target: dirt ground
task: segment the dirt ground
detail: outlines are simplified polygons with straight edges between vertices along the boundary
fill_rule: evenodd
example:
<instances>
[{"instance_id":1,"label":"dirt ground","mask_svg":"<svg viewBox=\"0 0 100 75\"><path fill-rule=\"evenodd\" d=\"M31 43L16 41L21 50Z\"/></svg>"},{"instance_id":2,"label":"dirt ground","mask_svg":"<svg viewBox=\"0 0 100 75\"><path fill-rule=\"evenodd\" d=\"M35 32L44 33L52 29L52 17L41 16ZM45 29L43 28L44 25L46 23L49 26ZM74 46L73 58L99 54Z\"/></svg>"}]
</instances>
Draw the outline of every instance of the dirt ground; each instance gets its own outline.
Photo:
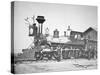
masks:
<instances>
[{"instance_id":1,"label":"dirt ground","mask_svg":"<svg viewBox=\"0 0 100 75\"><path fill-rule=\"evenodd\" d=\"M68 71L81 70L96 69L97 69L97 60L93 60L92 58L92 60L82 59L66 59L68 60L63 60L59 62L51 60L49 61L41 60L43 61L36 61L38 62L34 61L23 61L25 62L15 64L15 73L19 74L32 73L48 72L52 72L63 71Z\"/></svg>"}]
</instances>

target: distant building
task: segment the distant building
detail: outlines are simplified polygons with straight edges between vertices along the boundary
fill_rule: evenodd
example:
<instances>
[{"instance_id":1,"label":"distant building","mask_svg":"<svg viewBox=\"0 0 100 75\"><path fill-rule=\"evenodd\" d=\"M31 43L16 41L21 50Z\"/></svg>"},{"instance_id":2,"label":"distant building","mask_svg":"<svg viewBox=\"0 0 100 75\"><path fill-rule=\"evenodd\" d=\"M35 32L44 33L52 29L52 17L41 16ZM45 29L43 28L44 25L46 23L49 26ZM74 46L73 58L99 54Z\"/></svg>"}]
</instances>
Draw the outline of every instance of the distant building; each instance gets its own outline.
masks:
<instances>
[{"instance_id":1,"label":"distant building","mask_svg":"<svg viewBox=\"0 0 100 75\"><path fill-rule=\"evenodd\" d=\"M97 29L95 28L89 27L85 32L84 30L83 36L86 41L87 42L85 42L87 50L88 49L92 49L90 48L95 49L98 50L96 49L97 47Z\"/></svg>"},{"instance_id":2,"label":"distant building","mask_svg":"<svg viewBox=\"0 0 100 75\"><path fill-rule=\"evenodd\" d=\"M92 41L97 41L97 29L95 28L89 27L86 31L84 31L83 36L85 39L94 40Z\"/></svg>"},{"instance_id":3,"label":"distant building","mask_svg":"<svg viewBox=\"0 0 100 75\"><path fill-rule=\"evenodd\" d=\"M69 28L68 30L70 31L70 35L69 36L71 37L68 37L68 34L66 37L66 32L64 32L64 36L60 37L62 36L60 36L59 35L58 33L60 32L57 30L55 30L54 32L55 36L54 34L53 38L58 37L58 35L59 37L60 38L56 38L56 42L54 38L53 40L52 42L51 40L52 45L57 45L55 46L60 45L64 45L65 47L74 48L82 48L87 50L91 49L89 50L93 49L97 50L97 30L91 27L89 27L86 31L82 32L77 31L73 31Z\"/></svg>"},{"instance_id":4,"label":"distant building","mask_svg":"<svg viewBox=\"0 0 100 75\"><path fill-rule=\"evenodd\" d=\"M71 30L69 25L67 29L67 30L64 31L64 37L70 38L70 36Z\"/></svg>"},{"instance_id":5,"label":"distant building","mask_svg":"<svg viewBox=\"0 0 100 75\"><path fill-rule=\"evenodd\" d=\"M71 31L70 35L70 39L73 40L81 40L83 37L83 33L78 31Z\"/></svg>"},{"instance_id":6,"label":"distant building","mask_svg":"<svg viewBox=\"0 0 100 75\"><path fill-rule=\"evenodd\" d=\"M56 28L56 30L54 30L53 37L55 38L59 38L59 32Z\"/></svg>"}]
</instances>

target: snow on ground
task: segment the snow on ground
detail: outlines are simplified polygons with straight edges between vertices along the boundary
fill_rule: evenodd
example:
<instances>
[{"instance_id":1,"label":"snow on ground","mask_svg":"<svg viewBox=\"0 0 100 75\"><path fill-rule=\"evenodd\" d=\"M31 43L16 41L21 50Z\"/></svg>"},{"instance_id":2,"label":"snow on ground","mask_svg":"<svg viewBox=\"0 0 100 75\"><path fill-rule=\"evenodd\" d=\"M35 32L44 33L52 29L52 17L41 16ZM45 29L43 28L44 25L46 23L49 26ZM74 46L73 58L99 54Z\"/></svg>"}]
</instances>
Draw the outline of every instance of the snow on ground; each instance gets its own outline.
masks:
<instances>
[{"instance_id":1,"label":"snow on ground","mask_svg":"<svg viewBox=\"0 0 100 75\"><path fill-rule=\"evenodd\" d=\"M30 62L28 61L20 63L15 64L15 73L22 73L20 74L25 73L32 73L45 72L49 72L64 71L79 70L95 69L97 69L97 60L93 60L81 59L66 59L68 60L63 60L59 62L51 60L52 61L44 61L46 60L42 61L39 61L35 62L37 61Z\"/></svg>"}]
</instances>

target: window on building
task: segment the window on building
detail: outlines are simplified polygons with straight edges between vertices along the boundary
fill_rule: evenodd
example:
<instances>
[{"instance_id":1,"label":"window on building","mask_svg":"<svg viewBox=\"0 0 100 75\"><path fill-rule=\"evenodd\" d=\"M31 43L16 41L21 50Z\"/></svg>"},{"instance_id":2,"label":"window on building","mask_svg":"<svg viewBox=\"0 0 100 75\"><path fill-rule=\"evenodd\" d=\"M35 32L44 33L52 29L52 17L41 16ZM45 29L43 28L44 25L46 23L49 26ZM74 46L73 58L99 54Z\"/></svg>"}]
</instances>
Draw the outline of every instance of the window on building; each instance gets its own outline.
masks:
<instances>
[{"instance_id":1,"label":"window on building","mask_svg":"<svg viewBox=\"0 0 100 75\"><path fill-rule=\"evenodd\" d=\"M90 35L88 35L88 39L90 39Z\"/></svg>"},{"instance_id":2,"label":"window on building","mask_svg":"<svg viewBox=\"0 0 100 75\"><path fill-rule=\"evenodd\" d=\"M76 40L78 36L77 37L77 33L74 37Z\"/></svg>"},{"instance_id":3,"label":"window on building","mask_svg":"<svg viewBox=\"0 0 100 75\"><path fill-rule=\"evenodd\" d=\"M79 33L78 35L78 39L81 39L81 35Z\"/></svg>"}]
</instances>

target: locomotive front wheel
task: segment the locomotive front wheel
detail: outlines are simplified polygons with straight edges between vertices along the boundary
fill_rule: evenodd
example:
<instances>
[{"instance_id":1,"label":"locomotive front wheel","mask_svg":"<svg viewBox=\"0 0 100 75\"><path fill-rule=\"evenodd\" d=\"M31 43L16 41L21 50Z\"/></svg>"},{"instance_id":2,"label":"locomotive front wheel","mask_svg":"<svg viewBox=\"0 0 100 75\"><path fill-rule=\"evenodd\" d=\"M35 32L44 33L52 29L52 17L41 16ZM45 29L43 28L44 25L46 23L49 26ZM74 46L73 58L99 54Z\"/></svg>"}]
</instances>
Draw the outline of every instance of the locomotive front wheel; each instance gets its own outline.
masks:
<instances>
[{"instance_id":1,"label":"locomotive front wheel","mask_svg":"<svg viewBox=\"0 0 100 75\"><path fill-rule=\"evenodd\" d=\"M48 60L51 60L52 59L52 55L48 54Z\"/></svg>"},{"instance_id":2,"label":"locomotive front wheel","mask_svg":"<svg viewBox=\"0 0 100 75\"><path fill-rule=\"evenodd\" d=\"M35 55L36 61L39 60L43 59L42 58L41 53L40 52L36 52Z\"/></svg>"}]
</instances>

